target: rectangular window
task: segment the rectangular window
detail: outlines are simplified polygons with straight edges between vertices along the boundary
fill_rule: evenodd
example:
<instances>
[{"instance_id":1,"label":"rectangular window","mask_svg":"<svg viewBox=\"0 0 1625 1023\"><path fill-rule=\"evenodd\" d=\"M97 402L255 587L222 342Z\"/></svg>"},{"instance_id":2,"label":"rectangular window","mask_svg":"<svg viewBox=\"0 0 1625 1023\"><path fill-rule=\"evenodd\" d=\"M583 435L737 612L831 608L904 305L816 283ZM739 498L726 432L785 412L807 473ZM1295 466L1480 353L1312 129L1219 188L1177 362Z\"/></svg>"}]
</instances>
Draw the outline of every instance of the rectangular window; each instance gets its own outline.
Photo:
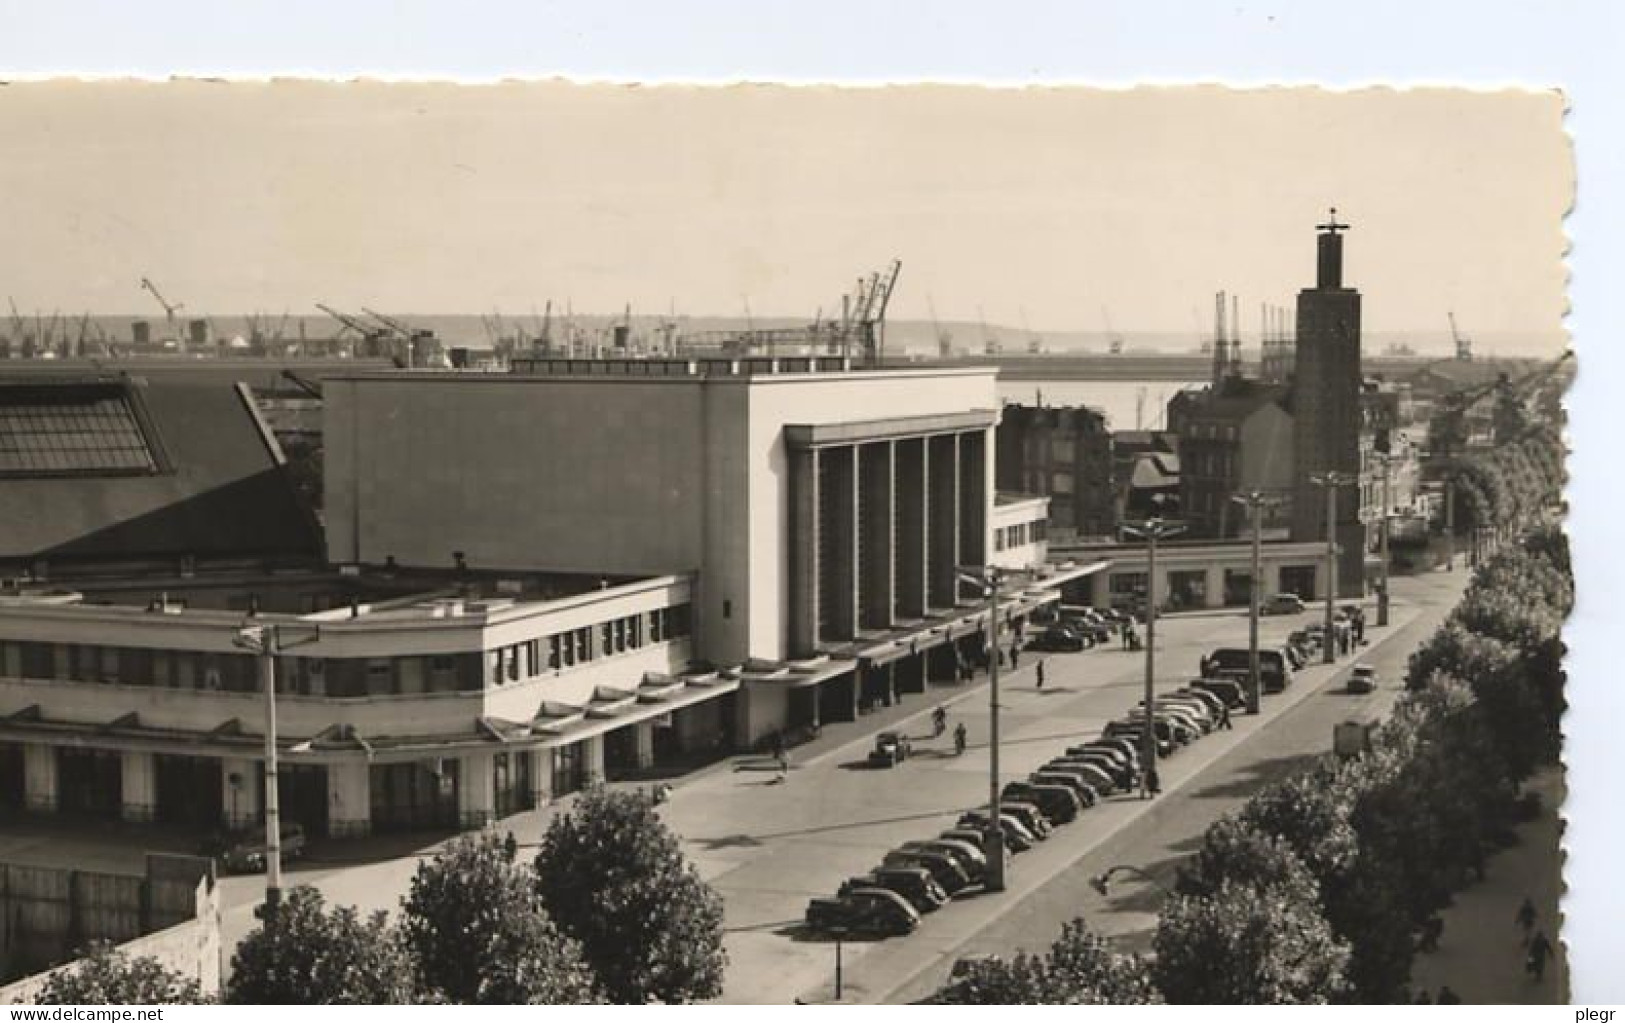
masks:
<instances>
[{"instance_id":1,"label":"rectangular window","mask_svg":"<svg viewBox=\"0 0 1625 1023\"><path fill-rule=\"evenodd\" d=\"M627 623L625 618L614 620L613 626L614 648L615 653L621 653L626 650L627 632Z\"/></svg>"},{"instance_id":2,"label":"rectangular window","mask_svg":"<svg viewBox=\"0 0 1625 1023\"><path fill-rule=\"evenodd\" d=\"M143 428L135 407L136 396L124 382L12 386L0 391L0 476L39 477L82 475L141 475L161 472L160 461Z\"/></svg>"},{"instance_id":3,"label":"rectangular window","mask_svg":"<svg viewBox=\"0 0 1625 1023\"><path fill-rule=\"evenodd\" d=\"M561 636L556 634L548 637L548 668L555 671L561 668L563 663L562 652Z\"/></svg>"},{"instance_id":4,"label":"rectangular window","mask_svg":"<svg viewBox=\"0 0 1625 1023\"><path fill-rule=\"evenodd\" d=\"M573 634L577 662L585 663L592 659L591 642L591 628L586 625L575 630Z\"/></svg>"},{"instance_id":5,"label":"rectangular window","mask_svg":"<svg viewBox=\"0 0 1625 1023\"><path fill-rule=\"evenodd\" d=\"M684 604L670 608L667 633L668 639L676 639L687 638L690 634L691 620L690 605Z\"/></svg>"},{"instance_id":6,"label":"rectangular window","mask_svg":"<svg viewBox=\"0 0 1625 1023\"><path fill-rule=\"evenodd\" d=\"M628 644L631 649L639 649L643 644L643 627L644 623L642 615L634 615L626 619L627 624Z\"/></svg>"},{"instance_id":7,"label":"rectangular window","mask_svg":"<svg viewBox=\"0 0 1625 1023\"><path fill-rule=\"evenodd\" d=\"M658 609L648 613L650 643L659 643L663 641L664 637L663 625L667 613L665 609Z\"/></svg>"},{"instance_id":8,"label":"rectangular window","mask_svg":"<svg viewBox=\"0 0 1625 1023\"><path fill-rule=\"evenodd\" d=\"M393 662L388 658L371 658L367 660L366 673L366 691L368 696L392 695L394 691L394 683Z\"/></svg>"},{"instance_id":9,"label":"rectangular window","mask_svg":"<svg viewBox=\"0 0 1625 1023\"><path fill-rule=\"evenodd\" d=\"M115 683L120 680L119 669L119 650L115 647L100 647L99 652L99 661L97 675L98 680L105 683Z\"/></svg>"},{"instance_id":10,"label":"rectangular window","mask_svg":"<svg viewBox=\"0 0 1625 1023\"><path fill-rule=\"evenodd\" d=\"M437 655L429 658L429 687L431 692L452 692L458 690L458 672L455 658L447 655Z\"/></svg>"}]
</instances>

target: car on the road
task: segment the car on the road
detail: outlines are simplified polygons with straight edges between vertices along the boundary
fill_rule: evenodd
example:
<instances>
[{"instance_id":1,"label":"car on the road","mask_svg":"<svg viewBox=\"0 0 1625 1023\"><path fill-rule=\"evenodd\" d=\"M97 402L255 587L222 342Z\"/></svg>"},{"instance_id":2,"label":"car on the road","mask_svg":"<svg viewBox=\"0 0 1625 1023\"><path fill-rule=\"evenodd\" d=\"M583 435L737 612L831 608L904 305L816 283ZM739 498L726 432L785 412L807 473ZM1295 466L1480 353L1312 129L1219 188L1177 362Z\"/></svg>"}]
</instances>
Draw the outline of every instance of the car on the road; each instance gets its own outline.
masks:
<instances>
[{"instance_id":1,"label":"car on the road","mask_svg":"<svg viewBox=\"0 0 1625 1023\"><path fill-rule=\"evenodd\" d=\"M805 917L807 928L824 933L837 932L867 936L899 936L911 933L919 926L920 915L904 898L892 891L882 888L856 888L839 897L814 899L808 904Z\"/></svg>"},{"instance_id":2,"label":"car on the road","mask_svg":"<svg viewBox=\"0 0 1625 1023\"><path fill-rule=\"evenodd\" d=\"M1279 615L1303 613L1306 609L1305 603L1299 595L1292 593L1278 593L1269 597L1261 603L1260 613L1264 615Z\"/></svg>"},{"instance_id":3,"label":"car on the road","mask_svg":"<svg viewBox=\"0 0 1625 1023\"><path fill-rule=\"evenodd\" d=\"M265 870L268 849L263 830L256 832L238 834L231 840L220 843L221 849L219 856L223 868L230 873L253 873ZM306 838L302 826L295 822L283 822L279 830L280 860L285 863L303 856L306 846Z\"/></svg>"},{"instance_id":4,"label":"car on the road","mask_svg":"<svg viewBox=\"0 0 1625 1023\"><path fill-rule=\"evenodd\" d=\"M1051 625L1027 643L1028 650L1051 652L1078 652L1087 648L1089 643L1082 634L1065 625Z\"/></svg>"},{"instance_id":5,"label":"car on the road","mask_svg":"<svg viewBox=\"0 0 1625 1023\"><path fill-rule=\"evenodd\" d=\"M1347 682L1347 691L1352 694L1367 694L1375 690L1379 684L1376 670L1372 665L1364 663L1358 663L1353 668Z\"/></svg>"},{"instance_id":6,"label":"car on the road","mask_svg":"<svg viewBox=\"0 0 1625 1023\"><path fill-rule=\"evenodd\" d=\"M1001 794L1001 799L1013 801L1020 800L1036 804L1052 826L1068 824L1075 820L1083 808L1081 800L1069 787L1030 781L1026 782L1016 781L1007 784Z\"/></svg>"},{"instance_id":7,"label":"car on the road","mask_svg":"<svg viewBox=\"0 0 1625 1023\"><path fill-rule=\"evenodd\" d=\"M948 901L949 895L931 876L927 869L916 867L882 867L844 882L837 894L844 896L857 889L880 888L892 891L901 896L919 913L932 912Z\"/></svg>"},{"instance_id":8,"label":"car on the road","mask_svg":"<svg viewBox=\"0 0 1625 1023\"><path fill-rule=\"evenodd\" d=\"M908 737L897 731L884 731L876 736L874 747L868 755L868 762L872 767L891 768L909 757L912 751L911 743Z\"/></svg>"},{"instance_id":9,"label":"car on the road","mask_svg":"<svg viewBox=\"0 0 1625 1023\"><path fill-rule=\"evenodd\" d=\"M952 896L970 885L973 880L955 859L941 851L915 850L898 850L889 851L883 859L880 869L891 867L917 867L927 870L933 880Z\"/></svg>"}]
</instances>

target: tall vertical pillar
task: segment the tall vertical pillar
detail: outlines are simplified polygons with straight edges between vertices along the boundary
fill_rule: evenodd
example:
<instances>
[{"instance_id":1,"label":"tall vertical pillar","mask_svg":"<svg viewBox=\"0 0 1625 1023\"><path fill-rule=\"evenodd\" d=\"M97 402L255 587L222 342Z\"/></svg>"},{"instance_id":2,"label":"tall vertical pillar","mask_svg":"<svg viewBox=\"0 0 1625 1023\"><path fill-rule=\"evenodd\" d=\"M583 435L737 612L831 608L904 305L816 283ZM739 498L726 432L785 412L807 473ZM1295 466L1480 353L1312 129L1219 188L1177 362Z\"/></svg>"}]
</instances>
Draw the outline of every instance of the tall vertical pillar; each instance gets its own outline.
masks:
<instances>
[{"instance_id":1,"label":"tall vertical pillar","mask_svg":"<svg viewBox=\"0 0 1625 1023\"><path fill-rule=\"evenodd\" d=\"M329 834L333 837L364 837L371 832L370 767L364 759L356 758L327 765Z\"/></svg>"},{"instance_id":2,"label":"tall vertical pillar","mask_svg":"<svg viewBox=\"0 0 1625 1023\"><path fill-rule=\"evenodd\" d=\"M839 642L852 640L858 631L860 602L859 551L859 518L858 485L859 467L856 447L849 445L822 449L820 459L824 477L821 483L820 501L827 502L829 530L829 584L820 595L820 601L829 600L829 634L820 638Z\"/></svg>"},{"instance_id":3,"label":"tall vertical pillar","mask_svg":"<svg viewBox=\"0 0 1625 1023\"><path fill-rule=\"evenodd\" d=\"M1204 586L1205 590L1204 605L1209 608L1218 608L1224 605L1225 595L1224 591L1225 571L1222 566L1211 566L1206 569ZM1259 580L1253 580L1252 585L1259 586Z\"/></svg>"},{"instance_id":4,"label":"tall vertical pillar","mask_svg":"<svg viewBox=\"0 0 1625 1023\"><path fill-rule=\"evenodd\" d=\"M488 751L477 751L460 757L458 775L458 804L460 826L466 829L485 828L495 817L495 794L493 754Z\"/></svg>"},{"instance_id":5,"label":"tall vertical pillar","mask_svg":"<svg viewBox=\"0 0 1625 1023\"><path fill-rule=\"evenodd\" d=\"M788 633L791 656L804 657L814 654L818 644L820 544L819 450L814 448L791 449L789 456L789 540L791 547Z\"/></svg>"},{"instance_id":6,"label":"tall vertical pillar","mask_svg":"<svg viewBox=\"0 0 1625 1023\"><path fill-rule=\"evenodd\" d=\"M552 750L548 747L517 754L530 758L530 770L529 774L531 791L534 806L541 808L552 801Z\"/></svg>"},{"instance_id":7,"label":"tall vertical pillar","mask_svg":"<svg viewBox=\"0 0 1625 1023\"><path fill-rule=\"evenodd\" d=\"M25 794L26 806L32 812L55 813L59 806L57 747L37 743L24 743L24 754Z\"/></svg>"},{"instance_id":8,"label":"tall vertical pillar","mask_svg":"<svg viewBox=\"0 0 1625 1023\"><path fill-rule=\"evenodd\" d=\"M986 565L988 555L988 514L990 505L987 440L986 430L959 434L960 471L958 475L959 529L959 556L961 565Z\"/></svg>"},{"instance_id":9,"label":"tall vertical pillar","mask_svg":"<svg viewBox=\"0 0 1625 1023\"><path fill-rule=\"evenodd\" d=\"M221 759L222 785L222 817L228 830L241 830L252 827L261 820L261 788L257 781L264 773L258 760L239 758Z\"/></svg>"},{"instance_id":10,"label":"tall vertical pillar","mask_svg":"<svg viewBox=\"0 0 1625 1023\"><path fill-rule=\"evenodd\" d=\"M636 766L641 769L652 767L654 763L654 743L655 727L653 721L642 721L634 724L634 758Z\"/></svg>"},{"instance_id":11,"label":"tall vertical pillar","mask_svg":"<svg viewBox=\"0 0 1625 1023\"><path fill-rule=\"evenodd\" d=\"M582 740L583 768L589 782L601 782L605 780L605 753L604 738L601 734Z\"/></svg>"},{"instance_id":12,"label":"tall vertical pillar","mask_svg":"<svg viewBox=\"0 0 1625 1023\"><path fill-rule=\"evenodd\" d=\"M896 455L894 442L884 441L858 447L862 542L860 549L861 627L869 629L888 629L894 624L896 576Z\"/></svg>"},{"instance_id":13,"label":"tall vertical pillar","mask_svg":"<svg viewBox=\"0 0 1625 1023\"><path fill-rule=\"evenodd\" d=\"M897 562L895 607L898 618L922 618L926 615L928 583L927 575L929 559L927 549L928 528L927 443L925 437L897 441L895 459L895 490Z\"/></svg>"},{"instance_id":14,"label":"tall vertical pillar","mask_svg":"<svg viewBox=\"0 0 1625 1023\"><path fill-rule=\"evenodd\" d=\"M133 823L146 823L154 820L156 799L155 758L151 752L124 751L121 755L121 820Z\"/></svg>"},{"instance_id":15,"label":"tall vertical pillar","mask_svg":"<svg viewBox=\"0 0 1625 1023\"><path fill-rule=\"evenodd\" d=\"M931 607L951 608L956 605L960 523L959 480L960 462L958 433L928 437L928 459L929 583L928 602Z\"/></svg>"}]
</instances>

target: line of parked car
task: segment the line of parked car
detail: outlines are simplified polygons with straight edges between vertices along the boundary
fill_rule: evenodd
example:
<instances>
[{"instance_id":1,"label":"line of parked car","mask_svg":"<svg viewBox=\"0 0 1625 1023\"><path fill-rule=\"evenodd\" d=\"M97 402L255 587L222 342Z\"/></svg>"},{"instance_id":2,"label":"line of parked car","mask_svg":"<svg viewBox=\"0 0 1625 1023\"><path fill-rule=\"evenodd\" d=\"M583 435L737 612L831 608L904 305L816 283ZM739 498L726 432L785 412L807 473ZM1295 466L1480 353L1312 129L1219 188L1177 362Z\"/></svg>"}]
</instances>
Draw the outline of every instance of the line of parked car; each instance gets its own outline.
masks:
<instances>
[{"instance_id":1,"label":"line of parked car","mask_svg":"<svg viewBox=\"0 0 1625 1023\"><path fill-rule=\"evenodd\" d=\"M804 919L809 930L842 936L883 937L912 933L925 913L933 912L960 893L984 888L988 864L985 850L991 825L985 809L964 812L955 825L933 838L907 842L888 852L874 869L845 881L833 897L812 899ZM1022 854L1112 793L1131 791L1139 783L1139 754L1132 738L1107 734L1098 739L1072 746L1021 781L1009 782L1002 791L997 829L1007 854Z\"/></svg>"},{"instance_id":2,"label":"line of parked car","mask_svg":"<svg viewBox=\"0 0 1625 1023\"><path fill-rule=\"evenodd\" d=\"M1025 644L1029 650L1052 652L1076 652L1106 643L1126 628L1133 628L1137 619L1126 611L1114 608L1100 609L1084 606L1063 606L1043 621L1037 621L1043 628Z\"/></svg>"}]
</instances>

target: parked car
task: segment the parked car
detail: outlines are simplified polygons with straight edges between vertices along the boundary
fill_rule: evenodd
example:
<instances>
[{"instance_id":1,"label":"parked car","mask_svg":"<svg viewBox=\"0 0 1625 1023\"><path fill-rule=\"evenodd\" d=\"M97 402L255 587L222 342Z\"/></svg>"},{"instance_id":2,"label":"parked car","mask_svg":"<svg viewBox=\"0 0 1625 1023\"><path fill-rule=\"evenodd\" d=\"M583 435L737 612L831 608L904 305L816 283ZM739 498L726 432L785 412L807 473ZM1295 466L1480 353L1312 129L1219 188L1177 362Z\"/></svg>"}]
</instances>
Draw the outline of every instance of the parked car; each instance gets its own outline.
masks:
<instances>
[{"instance_id":1,"label":"parked car","mask_svg":"<svg viewBox=\"0 0 1625 1023\"><path fill-rule=\"evenodd\" d=\"M1048 761L1040 770L1047 772L1062 772L1070 775L1100 794L1107 794L1127 788L1122 774L1109 771L1105 765L1099 761L1089 758L1069 756Z\"/></svg>"},{"instance_id":2,"label":"parked car","mask_svg":"<svg viewBox=\"0 0 1625 1023\"><path fill-rule=\"evenodd\" d=\"M1001 794L1001 799L1026 801L1038 805L1052 827L1067 824L1075 820L1083 808L1078 796L1067 786L1022 781L1007 783Z\"/></svg>"},{"instance_id":3,"label":"parked car","mask_svg":"<svg viewBox=\"0 0 1625 1023\"><path fill-rule=\"evenodd\" d=\"M1121 738L1102 735L1101 737L1083 744L1087 747L1103 746L1117 749L1137 765L1140 755L1140 747L1127 738Z\"/></svg>"},{"instance_id":4,"label":"parked car","mask_svg":"<svg viewBox=\"0 0 1625 1023\"><path fill-rule=\"evenodd\" d=\"M1060 623L1083 636L1092 643L1105 643L1111 638L1112 625L1093 609L1085 606L1063 606L1059 610Z\"/></svg>"},{"instance_id":5,"label":"parked car","mask_svg":"<svg viewBox=\"0 0 1625 1023\"><path fill-rule=\"evenodd\" d=\"M1187 746L1201 735L1199 728L1194 722L1177 711L1167 710L1159 710L1150 715L1156 727L1159 738L1166 732L1177 748ZM1133 723L1145 720L1144 708L1136 707L1124 715L1124 720Z\"/></svg>"},{"instance_id":6,"label":"parked car","mask_svg":"<svg viewBox=\"0 0 1625 1023\"><path fill-rule=\"evenodd\" d=\"M1027 644L1028 649L1047 652L1078 652L1090 645L1080 633L1064 625L1053 625L1046 628Z\"/></svg>"},{"instance_id":7,"label":"parked car","mask_svg":"<svg viewBox=\"0 0 1625 1023\"><path fill-rule=\"evenodd\" d=\"M1048 785L1061 785L1070 789L1078 800L1081 807L1086 809L1095 805L1101 797L1101 791L1087 781L1081 773L1072 771L1050 768L1045 766L1029 775L1029 780L1035 784Z\"/></svg>"},{"instance_id":8,"label":"parked car","mask_svg":"<svg viewBox=\"0 0 1625 1023\"><path fill-rule=\"evenodd\" d=\"M874 747L868 755L868 764L874 767L891 768L906 759L912 752L911 743L907 736L895 731L885 731L876 736Z\"/></svg>"},{"instance_id":9,"label":"parked car","mask_svg":"<svg viewBox=\"0 0 1625 1023\"><path fill-rule=\"evenodd\" d=\"M1245 687L1241 681L1231 678L1204 678L1193 680L1189 683L1189 689L1208 692L1220 700L1232 711L1243 708L1246 704Z\"/></svg>"},{"instance_id":10,"label":"parked car","mask_svg":"<svg viewBox=\"0 0 1625 1023\"><path fill-rule=\"evenodd\" d=\"M1359 663L1354 666L1347 682L1347 691L1354 694L1365 694L1374 691L1379 684L1376 670L1371 664Z\"/></svg>"},{"instance_id":11,"label":"parked car","mask_svg":"<svg viewBox=\"0 0 1625 1023\"><path fill-rule=\"evenodd\" d=\"M1278 593L1269 597L1261 603L1260 614L1268 615L1301 614L1307 609L1301 597L1293 593Z\"/></svg>"},{"instance_id":12,"label":"parked car","mask_svg":"<svg viewBox=\"0 0 1625 1023\"><path fill-rule=\"evenodd\" d=\"M979 828L962 827L947 829L940 834L938 838L951 839L963 842L967 842L985 851L986 845L986 832ZM1007 852L1012 853L1019 851L1014 845L1009 836L1001 832L1001 839Z\"/></svg>"},{"instance_id":13,"label":"parked car","mask_svg":"<svg viewBox=\"0 0 1625 1023\"><path fill-rule=\"evenodd\" d=\"M979 843L962 842L954 839L937 839L916 840L903 843L898 849L907 852L914 851L937 852L952 858L972 882L980 880L987 868L986 855Z\"/></svg>"},{"instance_id":14,"label":"parked car","mask_svg":"<svg viewBox=\"0 0 1625 1023\"><path fill-rule=\"evenodd\" d=\"M1141 737L1147 728L1142 722L1120 720L1108 723L1103 731L1104 735L1110 738L1123 738L1138 744L1144 741ZM1167 757L1175 751L1172 736L1163 729L1153 730L1153 745L1159 758Z\"/></svg>"},{"instance_id":15,"label":"parked car","mask_svg":"<svg viewBox=\"0 0 1625 1023\"><path fill-rule=\"evenodd\" d=\"M268 849L263 830L255 832L243 833L227 844L219 855L225 871L236 873L250 873L264 871ZM284 863L301 857L305 853L306 839L302 826L294 822L283 822L280 827L280 858Z\"/></svg>"},{"instance_id":16,"label":"parked car","mask_svg":"<svg viewBox=\"0 0 1625 1023\"><path fill-rule=\"evenodd\" d=\"M947 901L949 897L945 890L936 882L925 868L913 867L881 867L865 875L850 879L841 886L838 895L845 896L854 890L866 888L880 888L892 891L901 896L918 912L923 913L934 911Z\"/></svg>"},{"instance_id":17,"label":"parked car","mask_svg":"<svg viewBox=\"0 0 1625 1023\"><path fill-rule=\"evenodd\" d=\"M1186 686L1174 691L1171 695L1182 698L1193 698L1201 702L1216 723L1223 717L1226 706L1225 702L1217 695L1205 689L1190 686Z\"/></svg>"},{"instance_id":18,"label":"parked car","mask_svg":"<svg viewBox=\"0 0 1625 1023\"><path fill-rule=\"evenodd\" d=\"M1031 848L1038 840L1032 833L1018 818L1007 812L1000 813L999 824L1007 846L1016 852L1023 852ZM969 811L961 816L957 823L959 827L985 832L988 818L983 811Z\"/></svg>"},{"instance_id":19,"label":"parked car","mask_svg":"<svg viewBox=\"0 0 1625 1023\"><path fill-rule=\"evenodd\" d=\"M881 888L855 888L843 895L812 900L808 906L805 919L808 927L819 932L842 931L851 934L881 936L897 936L909 934L919 926L920 915L904 898L892 891Z\"/></svg>"},{"instance_id":20,"label":"parked car","mask_svg":"<svg viewBox=\"0 0 1625 1023\"><path fill-rule=\"evenodd\" d=\"M1157 711L1173 713L1187 720L1196 729L1198 737L1208 734L1217 726L1217 718L1205 704L1193 698L1183 698L1170 693L1156 697L1153 705Z\"/></svg>"},{"instance_id":21,"label":"parked car","mask_svg":"<svg viewBox=\"0 0 1625 1023\"><path fill-rule=\"evenodd\" d=\"M881 869L889 867L914 867L926 869L934 880L951 896L969 886L973 880L953 858L940 851L914 850L899 850L889 851L882 860Z\"/></svg>"},{"instance_id":22,"label":"parked car","mask_svg":"<svg viewBox=\"0 0 1625 1023\"><path fill-rule=\"evenodd\" d=\"M1228 677L1241 679L1249 676L1251 669L1251 651L1246 647L1217 648L1201 661L1201 674L1205 677ZM1265 693L1278 693L1283 691L1292 681L1292 669L1286 658L1279 649L1260 648L1259 654L1260 679Z\"/></svg>"},{"instance_id":23,"label":"parked car","mask_svg":"<svg viewBox=\"0 0 1625 1023\"><path fill-rule=\"evenodd\" d=\"M1047 839L1053 830L1051 824L1040 806L1034 803L1022 800L1001 801L1001 812L1016 818L1039 840Z\"/></svg>"}]
</instances>

